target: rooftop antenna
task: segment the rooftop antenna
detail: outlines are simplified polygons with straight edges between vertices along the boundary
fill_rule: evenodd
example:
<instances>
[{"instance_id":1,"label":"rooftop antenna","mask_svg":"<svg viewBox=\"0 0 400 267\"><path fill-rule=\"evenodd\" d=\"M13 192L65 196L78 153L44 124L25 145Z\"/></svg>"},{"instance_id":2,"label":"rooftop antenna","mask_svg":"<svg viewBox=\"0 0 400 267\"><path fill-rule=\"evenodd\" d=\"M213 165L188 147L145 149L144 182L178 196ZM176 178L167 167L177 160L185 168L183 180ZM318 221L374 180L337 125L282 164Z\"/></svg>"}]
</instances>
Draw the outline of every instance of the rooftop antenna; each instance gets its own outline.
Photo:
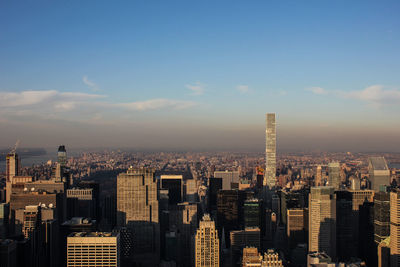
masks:
<instances>
[{"instance_id":1,"label":"rooftop antenna","mask_svg":"<svg viewBox=\"0 0 400 267\"><path fill-rule=\"evenodd\" d=\"M20 140L18 139L15 144L13 148L10 152L11 154L15 154L18 146L19 146Z\"/></svg>"}]
</instances>

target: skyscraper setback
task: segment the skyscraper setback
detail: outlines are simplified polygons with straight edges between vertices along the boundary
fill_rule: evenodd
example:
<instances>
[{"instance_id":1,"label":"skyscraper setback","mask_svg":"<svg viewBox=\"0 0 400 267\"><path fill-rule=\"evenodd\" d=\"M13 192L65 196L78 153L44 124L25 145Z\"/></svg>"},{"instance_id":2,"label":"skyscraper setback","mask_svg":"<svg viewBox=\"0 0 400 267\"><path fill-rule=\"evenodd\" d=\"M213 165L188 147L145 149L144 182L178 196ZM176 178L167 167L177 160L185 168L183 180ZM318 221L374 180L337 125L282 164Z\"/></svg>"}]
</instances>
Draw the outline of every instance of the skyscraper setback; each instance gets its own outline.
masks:
<instances>
[{"instance_id":1,"label":"skyscraper setback","mask_svg":"<svg viewBox=\"0 0 400 267\"><path fill-rule=\"evenodd\" d=\"M267 113L266 116L266 155L265 153L266 159L266 165L264 177L264 181L263 185L271 188L276 186L276 130L275 113Z\"/></svg>"}]
</instances>

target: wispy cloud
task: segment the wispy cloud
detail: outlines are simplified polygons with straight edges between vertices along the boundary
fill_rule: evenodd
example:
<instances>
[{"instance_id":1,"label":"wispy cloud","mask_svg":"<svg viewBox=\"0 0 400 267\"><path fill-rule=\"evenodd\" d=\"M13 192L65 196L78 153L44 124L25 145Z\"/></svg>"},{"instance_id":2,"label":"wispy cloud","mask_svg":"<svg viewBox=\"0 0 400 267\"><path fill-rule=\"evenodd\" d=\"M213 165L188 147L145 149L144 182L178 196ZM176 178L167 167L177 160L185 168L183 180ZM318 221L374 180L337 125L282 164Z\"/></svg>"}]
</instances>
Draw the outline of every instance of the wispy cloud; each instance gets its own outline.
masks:
<instances>
[{"instance_id":1,"label":"wispy cloud","mask_svg":"<svg viewBox=\"0 0 400 267\"><path fill-rule=\"evenodd\" d=\"M82 77L82 79L83 83L87 85L91 90L95 91L99 91L99 89L96 83L90 80L89 79L86 75Z\"/></svg>"},{"instance_id":2,"label":"wispy cloud","mask_svg":"<svg viewBox=\"0 0 400 267\"><path fill-rule=\"evenodd\" d=\"M385 89L385 86L381 85L373 85L361 90L353 90L349 91L339 90L326 90L320 87L316 87L308 88L307 90L319 95L323 94L327 94L346 99L352 99L361 101L372 105L378 107L389 104L400 104L400 90L394 89Z\"/></svg>"},{"instance_id":3,"label":"wispy cloud","mask_svg":"<svg viewBox=\"0 0 400 267\"><path fill-rule=\"evenodd\" d=\"M109 100L107 96L103 95L78 92L61 92L54 90L44 90L42 91L24 91L16 93L14 92L0 92L0 117L5 118L30 118L53 119L62 118L70 120L81 121L87 119L91 120L94 118L98 120L109 115L114 116L119 112L122 114L124 110L145 112L143 111L165 110L179 110L191 108L198 103L190 101L159 98L133 102L116 102Z\"/></svg>"},{"instance_id":4,"label":"wispy cloud","mask_svg":"<svg viewBox=\"0 0 400 267\"><path fill-rule=\"evenodd\" d=\"M200 95L204 94L205 85L199 82L197 82L193 84L186 84L185 87L192 91L192 94L195 95Z\"/></svg>"},{"instance_id":5,"label":"wispy cloud","mask_svg":"<svg viewBox=\"0 0 400 267\"><path fill-rule=\"evenodd\" d=\"M130 110L143 111L151 110L168 109L172 109L177 110L186 109L192 107L196 105L196 103L191 101L174 100L168 99L150 99L150 100L134 102L126 103L120 103L116 105Z\"/></svg>"},{"instance_id":6,"label":"wispy cloud","mask_svg":"<svg viewBox=\"0 0 400 267\"><path fill-rule=\"evenodd\" d=\"M247 85L238 85L236 88L240 93L245 94L249 92L249 86Z\"/></svg>"},{"instance_id":7,"label":"wispy cloud","mask_svg":"<svg viewBox=\"0 0 400 267\"><path fill-rule=\"evenodd\" d=\"M315 94L322 95L329 93L323 88L319 87L309 87L311 88L307 88L306 90L311 92Z\"/></svg>"}]
</instances>

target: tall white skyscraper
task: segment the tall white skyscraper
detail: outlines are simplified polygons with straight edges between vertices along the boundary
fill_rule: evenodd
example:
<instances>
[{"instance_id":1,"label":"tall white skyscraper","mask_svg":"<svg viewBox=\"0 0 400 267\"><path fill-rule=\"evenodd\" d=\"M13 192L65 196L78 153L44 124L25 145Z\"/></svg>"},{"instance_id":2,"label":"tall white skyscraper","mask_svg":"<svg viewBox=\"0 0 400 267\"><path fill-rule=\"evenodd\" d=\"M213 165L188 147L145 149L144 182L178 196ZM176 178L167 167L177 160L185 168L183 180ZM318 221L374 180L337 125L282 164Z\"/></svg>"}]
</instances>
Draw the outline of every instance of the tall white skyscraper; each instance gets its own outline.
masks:
<instances>
[{"instance_id":1,"label":"tall white skyscraper","mask_svg":"<svg viewBox=\"0 0 400 267\"><path fill-rule=\"evenodd\" d=\"M267 113L266 116L266 165L263 185L271 188L276 186L276 130L275 113Z\"/></svg>"}]
</instances>

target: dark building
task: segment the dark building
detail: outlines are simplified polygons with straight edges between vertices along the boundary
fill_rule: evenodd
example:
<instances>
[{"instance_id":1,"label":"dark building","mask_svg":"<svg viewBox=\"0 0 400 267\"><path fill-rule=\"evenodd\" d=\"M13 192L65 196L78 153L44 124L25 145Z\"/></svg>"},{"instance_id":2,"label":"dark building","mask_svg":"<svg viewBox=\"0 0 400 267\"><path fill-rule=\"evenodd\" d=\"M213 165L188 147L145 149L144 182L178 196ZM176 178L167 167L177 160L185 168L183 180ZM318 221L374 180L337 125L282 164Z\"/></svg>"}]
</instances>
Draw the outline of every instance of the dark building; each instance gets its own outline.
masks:
<instances>
[{"instance_id":1,"label":"dark building","mask_svg":"<svg viewBox=\"0 0 400 267\"><path fill-rule=\"evenodd\" d=\"M384 192L377 192L374 196L374 240L377 247L380 242L390 236L390 193Z\"/></svg>"},{"instance_id":2,"label":"dark building","mask_svg":"<svg viewBox=\"0 0 400 267\"><path fill-rule=\"evenodd\" d=\"M247 228L259 228L261 236L264 236L265 232L265 213L263 204L262 200L256 199L252 198L254 199L249 199L245 200L243 209L244 215L244 227Z\"/></svg>"},{"instance_id":3,"label":"dark building","mask_svg":"<svg viewBox=\"0 0 400 267\"><path fill-rule=\"evenodd\" d=\"M374 214L373 216L374 210L374 202L364 202L359 208L359 246L358 257L361 259L366 261L367 266L377 266L377 246L374 240Z\"/></svg>"},{"instance_id":4,"label":"dark building","mask_svg":"<svg viewBox=\"0 0 400 267\"><path fill-rule=\"evenodd\" d=\"M10 207L8 203L0 203L0 239L3 239L7 237L8 236L9 226L9 207Z\"/></svg>"},{"instance_id":5,"label":"dark building","mask_svg":"<svg viewBox=\"0 0 400 267\"><path fill-rule=\"evenodd\" d=\"M212 210L216 210L217 204L217 197L219 190L222 190L222 178L216 178L210 177L212 178L209 178L208 201L208 207L210 212L210 214Z\"/></svg>"},{"instance_id":6,"label":"dark building","mask_svg":"<svg viewBox=\"0 0 400 267\"><path fill-rule=\"evenodd\" d=\"M0 239L0 266L3 267L13 267L17 266L17 242L13 240L9 239Z\"/></svg>"},{"instance_id":7,"label":"dark building","mask_svg":"<svg viewBox=\"0 0 400 267\"><path fill-rule=\"evenodd\" d=\"M352 194L347 191L335 191L337 200L336 205L336 225L337 229L336 231L337 237L336 236L337 251L337 256L340 261L346 261L358 254L357 253L357 248L354 242L353 219L353 211Z\"/></svg>"},{"instance_id":8,"label":"dark building","mask_svg":"<svg viewBox=\"0 0 400 267\"><path fill-rule=\"evenodd\" d=\"M238 190L219 190L217 197L217 228L220 235L222 234L222 230L224 227L225 237L226 243L229 244L230 236L230 231L234 230L238 230L242 229L243 225L243 206L245 198L245 192Z\"/></svg>"},{"instance_id":9,"label":"dark building","mask_svg":"<svg viewBox=\"0 0 400 267\"><path fill-rule=\"evenodd\" d=\"M166 189L168 190L169 202L170 205L175 205L181 202L182 202L183 194L183 179L182 175L161 175L160 179L161 181L161 189Z\"/></svg>"}]
</instances>

